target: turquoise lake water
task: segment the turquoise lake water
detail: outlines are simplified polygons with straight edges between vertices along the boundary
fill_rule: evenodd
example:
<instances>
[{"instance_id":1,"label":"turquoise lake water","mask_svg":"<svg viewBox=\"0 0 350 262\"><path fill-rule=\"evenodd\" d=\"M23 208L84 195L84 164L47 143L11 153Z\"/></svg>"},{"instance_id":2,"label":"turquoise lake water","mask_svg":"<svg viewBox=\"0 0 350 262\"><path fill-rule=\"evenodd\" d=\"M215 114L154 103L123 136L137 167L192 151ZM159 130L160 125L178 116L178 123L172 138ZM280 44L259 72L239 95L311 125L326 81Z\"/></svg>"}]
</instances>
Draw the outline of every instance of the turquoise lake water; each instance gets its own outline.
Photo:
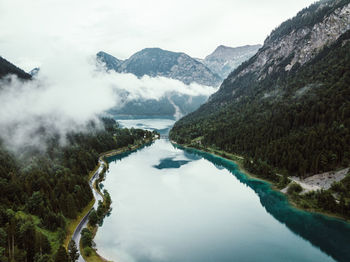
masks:
<instances>
[{"instance_id":1,"label":"turquoise lake water","mask_svg":"<svg viewBox=\"0 0 350 262\"><path fill-rule=\"evenodd\" d=\"M110 193L113 201L111 215L105 218L103 226L99 228L95 240L99 254L114 261L129 262L163 261L168 262L217 262L235 261L239 262L258 261L295 262L350 261L350 226L342 221L317 214L300 211L290 206L283 195L270 189L268 183L248 178L237 169L236 165L222 158L192 150L184 150L173 145L166 139L161 139L148 146L131 153L127 153L109 159L110 166L103 185ZM119 121L125 126L160 130L164 135L175 121L168 119L135 119Z\"/></svg>"}]
</instances>

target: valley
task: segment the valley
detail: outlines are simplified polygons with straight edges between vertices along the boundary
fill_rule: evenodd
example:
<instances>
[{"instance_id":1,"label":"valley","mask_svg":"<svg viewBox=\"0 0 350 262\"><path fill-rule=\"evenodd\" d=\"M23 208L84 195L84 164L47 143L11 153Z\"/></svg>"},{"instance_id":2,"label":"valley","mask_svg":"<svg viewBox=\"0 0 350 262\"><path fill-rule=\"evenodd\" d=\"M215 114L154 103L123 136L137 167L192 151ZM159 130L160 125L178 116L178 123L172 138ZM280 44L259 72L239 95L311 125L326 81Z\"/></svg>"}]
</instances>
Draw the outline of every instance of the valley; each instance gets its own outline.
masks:
<instances>
[{"instance_id":1,"label":"valley","mask_svg":"<svg viewBox=\"0 0 350 262\"><path fill-rule=\"evenodd\" d=\"M269 183L250 177L243 173L234 162L208 153L173 145L166 139L162 139L149 146L131 154L122 155L108 158L109 168L102 186L110 192L113 201L111 215L106 217L95 238L97 252L104 257L116 261L120 260L161 261L209 261L213 259L223 261L231 261L233 256L241 261L249 261L257 256L262 257L267 261L275 260L294 261L347 261L349 257L346 247L350 232L349 225L340 220L313 213L301 211L291 206L283 195L272 189ZM165 119L144 119L121 120L121 124L128 127L139 126L160 130L161 135L168 131L172 123ZM267 251L260 245L276 246L278 241L279 250ZM209 251L215 243L221 243L220 247L216 247L217 252ZM249 248L254 248L256 253L247 256ZM194 243L189 250L187 247L187 241ZM198 250L207 250L211 255L209 260L207 253ZM198 185L193 192L193 184ZM206 239L206 235L215 237ZM288 226L282 230L281 225ZM288 252L288 259L284 256ZM255 236L253 241L251 234ZM279 242L283 237L283 243Z\"/></svg>"},{"instance_id":2,"label":"valley","mask_svg":"<svg viewBox=\"0 0 350 262\"><path fill-rule=\"evenodd\" d=\"M350 0L254 1L185 1L105 1L77 0L73 2L40 0L31 3L19 0L3 0L0 4L0 170L0 262L232 262L350 262Z\"/></svg>"}]
</instances>

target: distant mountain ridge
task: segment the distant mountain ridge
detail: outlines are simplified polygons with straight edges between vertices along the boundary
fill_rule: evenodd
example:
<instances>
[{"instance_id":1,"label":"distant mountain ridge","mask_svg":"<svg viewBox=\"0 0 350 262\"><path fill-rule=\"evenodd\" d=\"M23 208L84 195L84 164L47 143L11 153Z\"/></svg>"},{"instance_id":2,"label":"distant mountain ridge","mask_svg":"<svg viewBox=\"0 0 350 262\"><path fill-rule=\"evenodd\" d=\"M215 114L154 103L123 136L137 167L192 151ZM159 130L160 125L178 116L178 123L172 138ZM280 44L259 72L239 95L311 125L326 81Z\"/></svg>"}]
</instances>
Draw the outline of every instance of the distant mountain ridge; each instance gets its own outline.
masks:
<instances>
[{"instance_id":1,"label":"distant mountain ridge","mask_svg":"<svg viewBox=\"0 0 350 262\"><path fill-rule=\"evenodd\" d=\"M193 58L184 53L173 52L157 48L146 48L134 54L130 58L123 61L116 58L102 51L97 54L97 59L106 64L106 68L109 70L113 70L119 73L131 73L139 77L146 75L153 77L161 76L178 80L186 84L196 83L208 86L218 86L222 83L222 78L213 72L207 67Z\"/></svg>"},{"instance_id":2,"label":"distant mountain ridge","mask_svg":"<svg viewBox=\"0 0 350 262\"><path fill-rule=\"evenodd\" d=\"M229 47L222 45L218 46L214 51L214 52L209 55L202 60L201 59L202 63L206 65L211 71L217 74L224 79L235 69L245 61L247 60L257 53L257 51L263 46L259 44L257 45L248 45L237 47Z\"/></svg>"},{"instance_id":3,"label":"distant mountain ridge","mask_svg":"<svg viewBox=\"0 0 350 262\"><path fill-rule=\"evenodd\" d=\"M162 116L173 116L177 119L194 111L200 107L204 103L205 103L208 97L203 95L193 96L178 94L174 92L163 97L159 99L141 99L133 100L126 102L124 106L120 108L115 108L108 111L113 115L140 115L155 116L153 115Z\"/></svg>"},{"instance_id":4,"label":"distant mountain ridge","mask_svg":"<svg viewBox=\"0 0 350 262\"><path fill-rule=\"evenodd\" d=\"M2 57L0 55L0 79L7 75L12 74L16 75L17 76L22 79L30 79L31 77L31 75L27 73L23 70L19 68Z\"/></svg>"},{"instance_id":5,"label":"distant mountain ridge","mask_svg":"<svg viewBox=\"0 0 350 262\"><path fill-rule=\"evenodd\" d=\"M163 77L175 79L181 81L186 84L196 83L208 86L217 86L223 81L219 74L228 74L232 68L241 64L243 60L248 58L253 55L260 46L247 46L235 48L220 46L210 55L203 60L199 60L191 57L183 53L173 52L157 48L146 48L132 55L129 59L121 60L103 51L98 52L96 56L98 61L103 63L108 71L113 70L119 73L131 73L139 77L145 76L156 77ZM204 95L193 96L183 95L175 91L159 99L139 99L126 102L122 108L115 108L110 111L112 114L123 115L175 115L180 116L188 114L195 110L206 101L208 97ZM127 92L119 95L123 97L128 97ZM217 70L218 74L212 71L209 66ZM207 60L208 66L205 65Z\"/></svg>"},{"instance_id":6,"label":"distant mountain ridge","mask_svg":"<svg viewBox=\"0 0 350 262\"><path fill-rule=\"evenodd\" d=\"M123 62L123 60L119 60L119 59L105 52L101 51L96 54L98 60L105 63L107 70L114 70L118 72L120 66Z\"/></svg>"}]
</instances>

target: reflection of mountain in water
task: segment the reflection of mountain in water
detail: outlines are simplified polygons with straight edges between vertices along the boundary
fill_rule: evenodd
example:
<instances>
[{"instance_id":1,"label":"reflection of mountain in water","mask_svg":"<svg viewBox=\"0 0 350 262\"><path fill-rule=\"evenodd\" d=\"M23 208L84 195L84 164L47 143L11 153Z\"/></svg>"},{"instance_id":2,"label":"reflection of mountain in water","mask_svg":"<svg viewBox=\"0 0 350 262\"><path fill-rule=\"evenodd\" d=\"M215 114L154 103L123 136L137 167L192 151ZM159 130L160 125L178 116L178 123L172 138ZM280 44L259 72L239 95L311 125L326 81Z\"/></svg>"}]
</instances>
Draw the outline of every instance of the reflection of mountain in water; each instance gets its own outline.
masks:
<instances>
[{"instance_id":1,"label":"reflection of mountain in water","mask_svg":"<svg viewBox=\"0 0 350 262\"><path fill-rule=\"evenodd\" d=\"M179 168L184 165L190 162L191 161L185 160L174 160L174 157L170 157L172 158L167 158L161 159L159 164L152 166L158 169L164 169L175 168Z\"/></svg>"},{"instance_id":2,"label":"reflection of mountain in water","mask_svg":"<svg viewBox=\"0 0 350 262\"><path fill-rule=\"evenodd\" d=\"M254 190L259 197L261 204L265 207L266 211L272 215L276 219L287 226L293 232L307 240L315 246L320 248L322 251L331 256L338 261L343 262L350 262L350 251L349 247L350 235L350 225L340 220L324 216L320 214L307 212L295 209L289 204L285 196L278 192L272 190L268 183L258 180L249 178L238 170L237 166L233 163L229 161L219 157L192 149L183 149L188 152L204 158L211 162L217 166L222 166L226 168L239 179L240 182L247 185Z\"/></svg>"},{"instance_id":3,"label":"reflection of mountain in water","mask_svg":"<svg viewBox=\"0 0 350 262\"><path fill-rule=\"evenodd\" d=\"M105 158L108 163L115 162L116 162L136 152L137 152L137 151L150 146L154 143L153 142L149 142L151 143L148 143L137 149L128 151L125 152L120 154L108 157Z\"/></svg>"}]
</instances>

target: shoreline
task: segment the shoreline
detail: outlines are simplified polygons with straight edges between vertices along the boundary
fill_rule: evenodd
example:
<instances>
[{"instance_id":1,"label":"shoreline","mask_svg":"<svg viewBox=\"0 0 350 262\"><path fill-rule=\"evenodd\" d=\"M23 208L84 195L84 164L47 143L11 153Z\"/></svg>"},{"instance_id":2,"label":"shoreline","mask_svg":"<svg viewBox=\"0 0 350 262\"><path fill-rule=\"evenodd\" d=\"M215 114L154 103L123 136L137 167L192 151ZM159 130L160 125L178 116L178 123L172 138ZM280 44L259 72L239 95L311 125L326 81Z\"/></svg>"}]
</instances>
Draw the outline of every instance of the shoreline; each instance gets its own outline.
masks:
<instances>
[{"instance_id":1,"label":"shoreline","mask_svg":"<svg viewBox=\"0 0 350 262\"><path fill-rule=\"evenodd\" d=\"M103 200L103 205L105 202L105 198L103 194L98 187L99 183L99 179L105 174L108 169L108 163L104 158L114 156L139 149L144 146L160 138L156 136L149 139L143 140L142 142L129 146L105 152L100 154L98 159L98 163L94 170L90 172L88 179L90 185L92 190L96 192ZM68 232L64 244L67 250L69 241L73 238L78 229L80 231L84 228L90 228L93 234L92 241L96 234L98 229L97 225L93 227L88 225L88 216L91 211L94 207L97 202L94 192L93 191L94 198L84 209L81 213L79 217L80 218L73 232ZM106 262L110 261L98 254L97 247L93 248L93 252L88 258L83 252L81 242L79 237L79 243L76 243L77 248L80 255L78 261L97 261ZM74 226L76 224L76 220L73 221ZM99 171L102 166L101 172ZM103 181L104 176L101 181Z\"/></svg>"},{"instance_id":2,"label":"shoreline","mask_svg":"<svg viewBox=\"0 0 350 262\"><path fill-rule=\"evenodd\" d=\"M245 169L240 161L244 159L243 157L223 151L209 148L205 148L201 149L189 146L190 145L183 145L176 142L170 139L170 141L173 145L187 149L196 150L200 152L207 153L217 157L220 157L233 163L236 164L239 170L250 179L254 179L268 183L271 189L284 195L288 202L292 207L302 211L319 214L332 218L341 220L346 223L350 223L350 219L344 217L340 215L316 209L308 209L303 207L299 205L293 200L291 196L284 192L275 185L274 182L261 178L257 175L253 174ZM287 188L294 180L291 179L291 182L284 188ZM234 158L239 159L237 160L227 157L231 155Z\"/></svg>"},{"instance_id":3,"label":"shoreline","mask_svg":"<svg viewBox=\"0 0 350 262\"><path fill-rule=\"evenodd\" d=\"M169 141L174 145L187 149L197 150L201 152L211 154L214 156L224 158L224 159L232 162L237 165L239 170L243 172L247 177L265 182L266 183L267 183L274 188L275 188L274 184L270 181L253 174L245 169L243 166L244 165L238 161L240 160L235 160L231 158L228 158L227 155L230 155L238 159L243 160L244 158L240 156L229 153L222 151L227 156L222 155L216 150L208 148L207 147L205 151L203 147L203 149L200 149L186 145L179 144L176 142L172 140ZM278 189L275 190L278 191Z\"/></svg>"},{"instance_id":4,"label":"shoreline","mask_svg":"<svg viewBox=\"0 0 350 262\"><path fill-rule=\"evenodd\" d=\"M273 190L283 195L291 206L296 209L312 213L316 213L332 218L339 219L349 224L350 221L345 218L338 215L317 210L303 208L293 201L293 199L286 193L281 192L281 190L277 188L274 182L264 179L247 171L243 166L242 161L244 158L240 156L222 151L213 149L207 148L200 149L186 145L182 145L175 142L169 139L170 143L180 148L188 149L210 154L216 157L222 158L235 164L242 173L250 179L258 180L268 184L271 188ZM129 151L133 151L138 149L149 143L151 143L160 138L158 137L154 137L151 139L149 139L140 144L137 144L130 147L130 146L119 149L113 150L100 154L99 158L99 162L95 169L89 177L89 182L98 171L102 164L105 168L102 169L97 178L92 185L92 190L93 190L102 197L104 204L105 202L104 194L100 190L98 186L100 182L104 181L104 176L108 168L108 163L105 157L110 157L118 155ZM109 260L103 257L99 254L97 247L93 248L93 253L88 257L83 254L82 250L82 246L80 242L75 244L77 244L78 250L82 260L87 262L92 261L108 262ZM93 234L92 240L93 240L98 230L98 224L94 227L88 225L84 226L90 229ZM90 208L85 216L87 216L91 210ZM94 197L94 204L96 200Z\"/></svg>"}]
</instances>

